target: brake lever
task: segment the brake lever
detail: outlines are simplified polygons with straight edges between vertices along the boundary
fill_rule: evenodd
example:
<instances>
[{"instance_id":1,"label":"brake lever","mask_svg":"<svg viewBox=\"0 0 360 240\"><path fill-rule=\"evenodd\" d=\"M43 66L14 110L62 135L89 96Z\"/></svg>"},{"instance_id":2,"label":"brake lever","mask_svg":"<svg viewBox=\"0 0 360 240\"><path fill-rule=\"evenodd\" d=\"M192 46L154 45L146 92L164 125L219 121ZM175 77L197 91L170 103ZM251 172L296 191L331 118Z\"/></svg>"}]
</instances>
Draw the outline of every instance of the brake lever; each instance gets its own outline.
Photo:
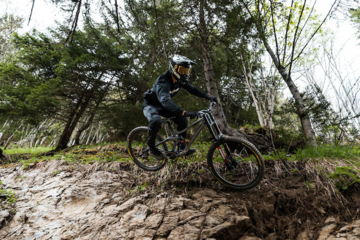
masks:
<instances>
[{"instance_id":1,"label":"brake lever","mask_svg":"<svg viewBox=\"0 0 360 240\"><path fill-rule=\"evenodd\" d=\"M213 101L209 103L211 104L210 105L208 110L211 110L213 106L214 106L218 103L214 101Z\"/></svg>"},{"instance_id":2,"label":"brake lever","mask_svg":"<svg viewBox=\"0 0 360 240\"><path fill-rule=\"evenodd\" d=\"M197 112L198 117L200 117L201 119L202 115L204 115L204 114L203 110L201 110Z\"/></svg>"}]
</instances>

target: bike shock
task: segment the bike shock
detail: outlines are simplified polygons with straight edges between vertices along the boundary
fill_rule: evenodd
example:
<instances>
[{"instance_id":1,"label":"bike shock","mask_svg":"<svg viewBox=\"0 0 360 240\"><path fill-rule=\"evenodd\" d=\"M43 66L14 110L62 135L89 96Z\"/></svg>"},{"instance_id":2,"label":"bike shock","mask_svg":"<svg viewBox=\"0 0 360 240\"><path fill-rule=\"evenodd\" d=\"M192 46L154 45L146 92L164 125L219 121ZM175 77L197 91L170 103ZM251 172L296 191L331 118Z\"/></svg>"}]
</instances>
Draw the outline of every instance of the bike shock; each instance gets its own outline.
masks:
<instances>
[{"instance_id":1,"label":"bike shock","mask_svg":"<svg viewBox=\"0 0 360 240\"><path fill-rule=\"evenodd\" d=\"M218 148L217 148L221 156L222 157L225 164L228 169L233 169L234 167L228 160L228 158L225 153L222 149L220 145ZM230 158L231 154L230 156L228 152L228 155ZM228 148L227 144L226 147Z\"/></svg>"}]
</instances>

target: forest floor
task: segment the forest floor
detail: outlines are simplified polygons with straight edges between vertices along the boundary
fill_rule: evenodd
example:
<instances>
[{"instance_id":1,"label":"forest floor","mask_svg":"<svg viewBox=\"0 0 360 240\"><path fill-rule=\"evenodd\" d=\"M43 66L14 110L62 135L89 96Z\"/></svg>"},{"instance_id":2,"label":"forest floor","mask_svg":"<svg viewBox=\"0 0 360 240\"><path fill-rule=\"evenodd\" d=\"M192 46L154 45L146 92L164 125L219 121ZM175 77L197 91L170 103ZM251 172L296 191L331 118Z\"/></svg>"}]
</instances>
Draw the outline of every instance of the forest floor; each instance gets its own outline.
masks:
<instances>
[{"instance_id":1,"label":"forest floor","mask_svg":"<svg viewBox=\"0 0 360 240\"><path fill-rule=\"evenodd\" d=\"M242 192L235 192L224 188L217 183L207 169L203 154L207 147L202 145L192 159L183 159L170 163L157 173L143 171L135 166L128 158L124 144L109 144L97 146L80 146L69 149L53 156L41 156L41 154L12 153L0 168L1 187L0 238L7 239L235 239L248 240L263 239L360 239L360 194L357 174L358 169L355 161L337 159L310 159L298 161L267 159L264 179L256 188Z\"/></svg>"}]
</instances>

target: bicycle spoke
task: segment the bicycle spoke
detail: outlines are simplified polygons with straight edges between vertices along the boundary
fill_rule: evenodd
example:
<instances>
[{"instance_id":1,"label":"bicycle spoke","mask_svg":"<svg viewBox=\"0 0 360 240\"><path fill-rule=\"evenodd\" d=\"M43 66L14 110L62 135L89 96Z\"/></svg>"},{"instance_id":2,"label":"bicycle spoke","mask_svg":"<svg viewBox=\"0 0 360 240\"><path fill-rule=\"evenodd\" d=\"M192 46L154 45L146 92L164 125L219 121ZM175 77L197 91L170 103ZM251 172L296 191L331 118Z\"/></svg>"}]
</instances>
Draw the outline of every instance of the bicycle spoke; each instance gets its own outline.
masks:
<instances>
[{"instance_id":1,"label":"bicycle spoke","mask_svg":"<svg viewBox=\"0 0 360 240\"><path fill-rule=\"evenodd\" d=\"M148 131L146 127L140 127L135 129L129 134L128 141L128 147L131 152L131 156L135 163L140 167L146 170L155 171L161 169L165 165L165 161L157 160L150 154L148 144L147 146L148 135ZM164 152L167 151L167 147L165 143L156 145L158 149ZM157 141L161 142L162 139L159 134L157 137Z\"/></svg>"},{"instance_id":2,"label":"bicycle spoke","mask_svg":"<svg viewBox=\"0 0 360 240\"><path fill-rule=\"evenodd\" d=\"M242 144L242 140L237 140L235 137L233 140L226 142L219 146L213 146L212 155L208 162L212 167L211 169L216 178L219 182L229 186L235 189L247 189L253 185L258 183L259 179L261 180L263 172L263 164L260 160L259 154L256 153L255 148L251 145ZM222 149L226 149L226 151L222 151Z\"/></svg>"}]
</instances>

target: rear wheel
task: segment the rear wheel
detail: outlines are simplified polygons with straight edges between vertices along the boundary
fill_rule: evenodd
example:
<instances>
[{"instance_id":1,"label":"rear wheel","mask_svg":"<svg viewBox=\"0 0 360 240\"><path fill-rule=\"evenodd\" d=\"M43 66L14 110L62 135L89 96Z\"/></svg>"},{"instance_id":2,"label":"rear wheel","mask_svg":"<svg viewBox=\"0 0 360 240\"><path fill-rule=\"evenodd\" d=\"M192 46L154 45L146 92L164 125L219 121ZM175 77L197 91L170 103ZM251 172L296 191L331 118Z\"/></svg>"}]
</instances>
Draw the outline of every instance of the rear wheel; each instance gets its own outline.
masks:
<instances>
[{"instance_id":1,"label":"rear wheel","mask_svg":"<svg viewBox=\"0 0 360 240\"><path fill-rule=\"evenodd\" d=\"M157 171L164 167L166 163L166 160L156 160L149 152L149 148L147 144L148 134L148 127L138 127L132 130L128 136L127 141L127 149L133 161L141 168L148 171ZM164 152L168 151L167 150L166 142L157 146L160 151ZM157 140L156 144L164 139L159 135L161 134L157 134Z\"/></svg>"},{"instance_id":2,"label":"rear wheel","mask_svg":"<svg viewBox=\"0 0 360 240\"><path fill-rule=\"evenodd\" d=\"M213 144L209 149L207 157L208 165L216 180L226 187L237 190L248 190L258 185L263 178L264 170L264 163L261 155L254 145L247 141L233 137L226 136L221 140Z\"/></svg>"}]
</instances>

